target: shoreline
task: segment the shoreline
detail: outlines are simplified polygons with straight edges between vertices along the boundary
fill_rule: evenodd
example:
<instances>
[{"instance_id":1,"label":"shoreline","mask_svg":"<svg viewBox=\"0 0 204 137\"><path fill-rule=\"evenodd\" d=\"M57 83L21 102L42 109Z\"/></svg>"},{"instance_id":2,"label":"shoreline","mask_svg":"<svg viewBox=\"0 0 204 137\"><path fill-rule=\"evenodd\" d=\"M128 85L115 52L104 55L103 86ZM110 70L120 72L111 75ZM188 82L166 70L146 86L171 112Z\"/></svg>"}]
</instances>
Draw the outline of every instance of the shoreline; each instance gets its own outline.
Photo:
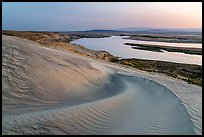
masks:
<instances>
[{"instance_id":1,"label":"shoreline","mask_svg":"<svg viewBox=\"0 0 204 137\"><path fill-rule=\"evenodd\" d=\"M202 66L198 65L190 64L192 65L187 64L177 63L162 61L149 60L141 59L132 58L128 59L121 59L115 62L124 65L131 66L131 67L146 71L151 72L155 72L164 74L175 78L183 80L189 83L190 84L194 84L202 87Z\"/></svg>"}]
</instances>

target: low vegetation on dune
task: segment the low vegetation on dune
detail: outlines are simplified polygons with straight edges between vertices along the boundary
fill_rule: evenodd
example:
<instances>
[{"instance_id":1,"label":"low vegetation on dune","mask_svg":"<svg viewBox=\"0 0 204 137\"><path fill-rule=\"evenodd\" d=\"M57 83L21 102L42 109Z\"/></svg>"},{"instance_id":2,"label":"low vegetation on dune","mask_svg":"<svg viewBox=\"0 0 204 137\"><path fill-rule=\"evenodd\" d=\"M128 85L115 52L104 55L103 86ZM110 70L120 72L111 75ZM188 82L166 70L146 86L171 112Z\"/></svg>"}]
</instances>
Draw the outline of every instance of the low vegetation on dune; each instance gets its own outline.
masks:
<instances>
[{"instance_id":1,"label":"low vegetation on dune","mask_svg":"<svg viewBox=\"0 0 204 137\"><path fill-rule=\"evenodd\" d=\"M122 59L115 62L117 62L117 63L134 67L135 68L146 71L153 72L163 73L173 77L176 78L181 79L190 83L200 86L202 86L202 66L190 64L185 64L169 62L161 61L146 60L138 59Z\"/></svg>"},{"instance_id":2,"label":"low vegetation on dune","mask_svg":"<svg viewBox=\"0 0 204 137\"><path fill-rule=\"evenodd\" d=\"M13 36L14 36L27 39L38 42L43 45L45 45L49 43L50 42L66 42L70 40L72 38L69 35L57 33L58 32L39 32L23 31L10 31L4 30L3 29L2 34Z\"/></svg>"},{"instance_id":3,"label":"low vegetation on dune","mask_svg":"<svg viewBox=\"0 0 204 137\"><path fill-rule=\"evenodd\" d=\"M96 51L88 49L81 45L74 45L70 43L69 42L74 39L77 39L81 37L88 37L87 35L83 35L67 34L56 32L40 32L18 31L8 31L4 30L3 32L2 30L2 34L7 35L14 36L18 37L23 38L37 42L43 46L51 48L60 49L67 51L73 52L79 54L83 56L87 56L96 59L106 60L109 61L117 59L118 58L105 51ZM89 37L91 37L90 35ZM101 37L103 37L102 35Z\"/></svg>"}]
</instances>

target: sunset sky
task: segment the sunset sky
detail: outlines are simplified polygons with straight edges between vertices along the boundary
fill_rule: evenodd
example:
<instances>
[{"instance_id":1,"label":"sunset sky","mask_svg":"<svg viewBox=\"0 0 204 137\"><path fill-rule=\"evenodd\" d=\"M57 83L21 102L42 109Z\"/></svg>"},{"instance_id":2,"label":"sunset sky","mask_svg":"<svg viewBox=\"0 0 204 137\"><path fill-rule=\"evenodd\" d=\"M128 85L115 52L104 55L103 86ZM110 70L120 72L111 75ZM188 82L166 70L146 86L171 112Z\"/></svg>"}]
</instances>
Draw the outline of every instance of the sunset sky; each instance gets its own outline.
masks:
<instances>
[{"instance_id":1,"label":"sunset sky","mask_svg":"<svg viewBox=\"0 0 204 137\"><path fill-rule=\"evenodd\" d=\"M2 21L3 29L14 30L36 30L59 31L71 31L78 30L101 29L116 29L134 27L142 27L165 28L202 28L202 2L183 2L179 3L165 2L164 3L160 2L109 2L68 2L64 3L60 2L51 3L43 2L30 3L32 2L25 3L19 2L18 3L12 2L3 2L2 7Z\"/></svg>"}]
</instances>

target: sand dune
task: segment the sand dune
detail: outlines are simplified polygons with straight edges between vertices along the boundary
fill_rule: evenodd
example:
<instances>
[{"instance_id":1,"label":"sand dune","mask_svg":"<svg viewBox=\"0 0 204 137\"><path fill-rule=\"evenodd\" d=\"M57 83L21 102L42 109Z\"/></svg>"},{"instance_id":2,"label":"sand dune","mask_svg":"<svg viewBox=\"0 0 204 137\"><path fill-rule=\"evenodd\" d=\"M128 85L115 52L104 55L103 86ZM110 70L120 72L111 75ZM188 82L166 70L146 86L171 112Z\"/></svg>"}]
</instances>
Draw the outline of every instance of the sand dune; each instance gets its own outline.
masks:
<instances>
[{"instance_id":1,"label":"sand dune","mask_svg":"<svg viewBox=\"0 0 204 137\"><path fill-rule=\"evenodd\" d=\"M108 63L93 60L73 54L43 47L31 41L9 36L2 35L2 104L2 134L202 134L202 96L201 87L190 85L183 81L174 79L158 74L152 75L149 73L126 68Z\"/></svg>"}]
</instances>

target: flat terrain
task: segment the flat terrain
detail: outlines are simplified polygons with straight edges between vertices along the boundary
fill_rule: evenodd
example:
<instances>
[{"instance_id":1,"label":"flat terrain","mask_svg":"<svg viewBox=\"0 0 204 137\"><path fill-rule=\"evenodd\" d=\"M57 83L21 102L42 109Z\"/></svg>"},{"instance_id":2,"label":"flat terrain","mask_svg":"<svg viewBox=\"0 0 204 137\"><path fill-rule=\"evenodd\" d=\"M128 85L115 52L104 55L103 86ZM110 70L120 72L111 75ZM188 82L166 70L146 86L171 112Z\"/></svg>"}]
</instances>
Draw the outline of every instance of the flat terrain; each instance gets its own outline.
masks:
<instances>
[{"instance_id":1,"label":"flat terrain","mask_svg":"<svg viewBox=\"0 0 204 137\"><path fill-rule=\"evenodd\" d=\"M120 59L122 60L118 60L117 63L134 67L138 69L151 72L155 72L167 74L169 76L176 78L181 79L190 83L202 86L202 66L196 65L190 64L192 65L186 64L176 63L161 61L154 61L138 59Z\"/></svg>"},{"instance_id":2,"label":"flat terrain","mask_svg":"<svg viewBox=\"0 0 204 137\"><path fill-rule=\"evenodd\" d=\"M184 81L176 79L160 74L151 72L151 73L132 68L115 63L94 60L77 54L71 51L65 52L61 50L51 49L41 45L36 42L11 36L2 35L2 134L97 134L202 134L202 88L198 86L190 84Z\"/></svg>"},{"instance_id":3,"label":"flat terrain","mask_svg":"<svg viewBox=\"0 0 204 137\"><path fill-rule=\"evenodd\" d=\"M147 34L133 34L126 38L123 39L127 39L137 40L150 41L155 41L162 42L183 43L202 43L202 33L197 33L193 34L195 33L178 34L174 33L166 34L160 33L162 34L151 34L145 33Z\"/></svg>"},{"instance_id":4,"label":"flat terrain","mask_svg":"<svg viewBox=\"0 0 204 137\"><path fill-rule=\"evenodd\" d=\"M202 48L195 48L179 47L163 46L157 45L143 44L129 43L125 43L123 44L132 46L133 49L147 50L151 51L160 52L164 52L161 50L164 50L170 52L179 52L189 54L202 55Z\"/></svg>"}]
</instances>

